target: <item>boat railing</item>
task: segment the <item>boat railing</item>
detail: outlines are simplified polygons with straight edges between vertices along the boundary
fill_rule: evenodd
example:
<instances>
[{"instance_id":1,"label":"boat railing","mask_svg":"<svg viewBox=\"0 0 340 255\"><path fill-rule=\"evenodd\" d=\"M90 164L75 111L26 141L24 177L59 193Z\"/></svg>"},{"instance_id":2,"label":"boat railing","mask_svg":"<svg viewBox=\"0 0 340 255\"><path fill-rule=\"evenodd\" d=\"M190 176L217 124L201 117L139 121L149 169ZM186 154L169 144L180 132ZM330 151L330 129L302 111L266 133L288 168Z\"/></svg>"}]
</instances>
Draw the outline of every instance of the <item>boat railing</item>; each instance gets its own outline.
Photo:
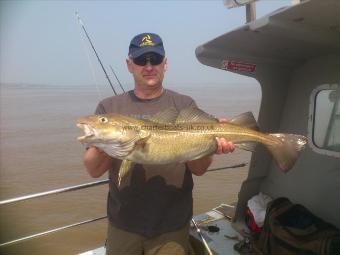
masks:
<instances>
[{"instance_id":1,"label":"boat railing","mask_svg":"<svg viewBox=\"0 0 340 255\"><path fill-rule=\"evenodd\" d=\"M55 194L79 190L87 188L101 185L109 183L109 179L105 179L107 180L103 180L82 184L68 187L64 188L56 189L44 192L37 193L14 198L0 201L0 206L1 206L14 203L31 199L38 198Z\"/></svg>"},{"instance_id":2,"label":"boat railing","mask_svg":"<svg viewBox=\"0 0 340 255\"><path fill-rule=\"evenodd\" d=\"M85 189L109 183L109 179L104 179L106 180L101 180L93 182L78 185L62 188L52 190L44 192L37 193L13 198L0 201L0 206L8 205L16 203L23 201L29 200L62 193ZM30 235L20 238L6 242L0 244L0 247L3 247L15 244L21 242L36 238L53 233L71 228L101 220L107 218L107 215L75 223L52 229L42 232ZM247 165L247 163L243 163L235 165L224 167L210 169L207 171L218 171L226 169L236 168L243 167Z\"/></svg>"},{"instance_id":3,"label":"boat railing","mask_svg":"<svg viewBox=\"0 0 340 255\"><path fill-rule=\"evenodd\" d=\"M0 201L0 206L12 204L19 202L43 197L57 194L79 190L106 184L109 183L109 179L104 179L106 180L101 180L93 182L72 186L38 193L13 198ZM27 236L6 242L0 244L0 247L11 245L31 239L39 237L50 234L67 229L86 224L101 220L107 218L107 215L75 223L52 229L42 232Z\"/></svg>"}]
</instances>

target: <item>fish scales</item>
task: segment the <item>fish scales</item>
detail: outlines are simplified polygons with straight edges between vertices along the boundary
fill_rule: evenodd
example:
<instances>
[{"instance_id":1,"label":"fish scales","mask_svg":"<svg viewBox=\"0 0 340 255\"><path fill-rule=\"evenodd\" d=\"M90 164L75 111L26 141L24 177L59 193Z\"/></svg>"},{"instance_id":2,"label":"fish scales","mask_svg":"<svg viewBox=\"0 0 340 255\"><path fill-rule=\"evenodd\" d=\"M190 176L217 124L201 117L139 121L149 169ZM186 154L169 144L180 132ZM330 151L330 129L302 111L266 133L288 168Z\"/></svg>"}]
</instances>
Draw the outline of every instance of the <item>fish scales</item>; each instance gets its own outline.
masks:
<instances>
[{"instance_id":1,"label":"fish scales","mask_svg":"<svg viewBox=\"0 0 340 255\"><path fill-rule=\"evenodd\" d=\"M152 133L148 139L146 143L141 146L137 146L127 158L128 159L140 163L148 164L150 162L159 162L165 164L173 162L183 162L187 161L192 158L195 158L206 151L211 147L215 147L214 139L211 135L206 137L201 136L200 140L195 137L202 134L182 131L178 132L174 132L174 130L159 130Z\"/></svg>"}]
</instances>

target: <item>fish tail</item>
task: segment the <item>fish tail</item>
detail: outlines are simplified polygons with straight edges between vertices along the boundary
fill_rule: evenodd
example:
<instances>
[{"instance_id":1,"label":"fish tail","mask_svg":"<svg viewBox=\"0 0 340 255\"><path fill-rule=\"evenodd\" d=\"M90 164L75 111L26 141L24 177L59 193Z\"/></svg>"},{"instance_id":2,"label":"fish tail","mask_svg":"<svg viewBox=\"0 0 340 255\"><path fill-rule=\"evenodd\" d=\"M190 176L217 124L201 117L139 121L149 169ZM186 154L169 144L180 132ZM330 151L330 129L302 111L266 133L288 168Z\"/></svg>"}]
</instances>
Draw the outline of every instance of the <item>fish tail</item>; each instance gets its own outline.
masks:
<instances>
[{"instance_id":1,"label":"fish tail","mask_svg":"<svg viewBox=\"0 0 340 255\"><path fill-rule=\"evenodd\" d=\"M284 173L288 172L292 168L296 161L300 153L304 148L307 142L307 138L301 135L289 134L268 134L274 137L279 140L276 144L267 145L267 146L277 164Z\"/></svg>"}]
</instances>

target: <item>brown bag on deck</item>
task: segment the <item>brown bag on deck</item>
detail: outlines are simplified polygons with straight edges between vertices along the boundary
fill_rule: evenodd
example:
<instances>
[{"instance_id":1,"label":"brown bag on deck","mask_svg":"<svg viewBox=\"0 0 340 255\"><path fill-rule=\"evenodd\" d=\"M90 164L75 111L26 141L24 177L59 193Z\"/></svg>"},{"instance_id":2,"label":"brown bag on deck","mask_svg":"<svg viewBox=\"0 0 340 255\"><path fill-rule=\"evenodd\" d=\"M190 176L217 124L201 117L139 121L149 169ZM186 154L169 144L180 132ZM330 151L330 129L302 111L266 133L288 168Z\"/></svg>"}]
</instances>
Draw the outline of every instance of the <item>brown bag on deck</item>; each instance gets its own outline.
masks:
<instances>
[{"instance_id":1,"label":"brown bag on deck","mask_svg":"<svg viewBox=\"0 0 340 255\"><path fill-rule=\"evenodd\" d=\"M279 198L268 204L263 230L258 239L254 244L255 250L259 250L261 254L284 255L331 255L340 254L340 232L332 225L322 220L314 215L301 205L297 204L293 204L286 198Z\"/></svg>"}]
</instances>

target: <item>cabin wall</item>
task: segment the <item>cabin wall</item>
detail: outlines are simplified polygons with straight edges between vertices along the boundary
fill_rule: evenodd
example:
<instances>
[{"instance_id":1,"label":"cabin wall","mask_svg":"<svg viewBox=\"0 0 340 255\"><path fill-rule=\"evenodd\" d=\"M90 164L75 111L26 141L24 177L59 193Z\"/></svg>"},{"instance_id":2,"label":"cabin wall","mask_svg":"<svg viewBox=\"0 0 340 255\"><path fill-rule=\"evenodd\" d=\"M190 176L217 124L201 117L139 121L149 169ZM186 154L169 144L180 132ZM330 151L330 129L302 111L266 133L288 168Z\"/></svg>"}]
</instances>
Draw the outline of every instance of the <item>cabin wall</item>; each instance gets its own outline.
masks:
<instances>
[{"instance_id":1,"label":"cabin wall","mask_svg":"<svg viewBox=\"0 0 340 255\"><path fill-rule=\"evenodd\" d=\"M258 121L259 128L263 132L277 132L280 126L281 115L284 109L287 92L287 86L290 82L292 69L281 67L265 65L257 66L256 75L256 79L260 82L262 95ZM244 218L247 202L254 195L258 194L261 186L268 173L271 161L271 156L265 148L261 146L257 146L256 153L253 153L251 160L247 179L243 182L238 198L238 202L235 214L234 221L240 223L244 222Z\"/></svg>"},{"instance_id":2,"label":"cabin wall","mask_svg":"<svg viewBox=\"0 0 340 255\"><path fill-rule=\"evenodd\" d=\"M340 158L319 154L314 151L307 145L293 169L286 174L279 171L275 164L271 162L268 173L261 183L259 190L275 198L283 196L288 197L292 202L299 203L305 206L316 215L333 224L340 228ZM308 61L299 67L294 71L290 82L286 101L283 110L279 128L280 132L302 134L307 136L308 128L310 97L313 89L323 84L340 83L340 55L333 55L316 58Z\"/></svg>"}]
</instances>

